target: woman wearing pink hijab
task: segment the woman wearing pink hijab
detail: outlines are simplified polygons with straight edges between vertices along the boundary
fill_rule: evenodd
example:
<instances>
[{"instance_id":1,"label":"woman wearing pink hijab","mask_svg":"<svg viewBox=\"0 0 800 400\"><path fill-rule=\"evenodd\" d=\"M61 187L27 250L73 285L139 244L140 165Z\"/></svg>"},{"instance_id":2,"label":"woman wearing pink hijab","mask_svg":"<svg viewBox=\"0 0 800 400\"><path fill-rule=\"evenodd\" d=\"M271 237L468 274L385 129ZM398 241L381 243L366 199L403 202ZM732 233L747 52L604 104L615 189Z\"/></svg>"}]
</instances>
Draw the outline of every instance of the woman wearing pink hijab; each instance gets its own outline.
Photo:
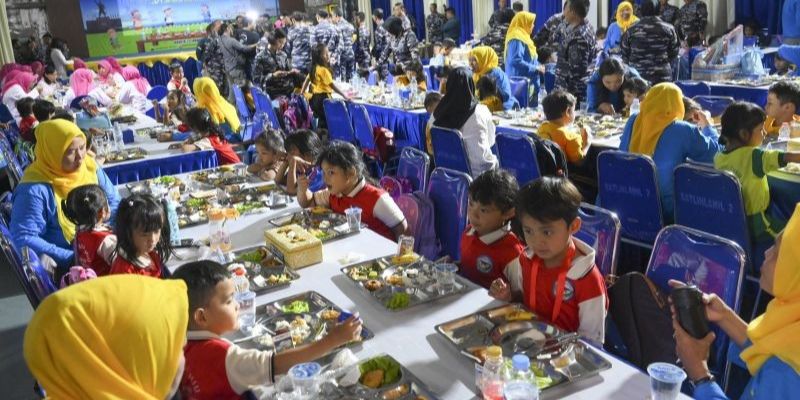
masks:
<instances>
[{"instance_id":1,"label":"woman wearing pink hijab","mask_svg":"<svg viewBox=\"0 0 800 400\"><path fill-rule=\"evenodd\" d=\"M84 60L80 59L82 58L74 57L73 60L73 64L74 70L81 69L79 68L84 68L88 69L88 67Z\"/></svg>"},{"instance_id":2,"label":"woman wearing pink hijab","mask_svg":"<svg viewBox=\"0 0 800 400\"><path fill-rule=\"evenodd\" d=\"M122 86L125 81L121 74L116 72L110 62L104 59L97 63L98 67L98 79L101 85L106 86L113 86L118 88Z\"/></svg>"},{"instance_id":3,"label":"woman wearing pink hijab","mask_svg":"<svg viewBox=\"0 0 800 400\"><path fill-rule=\"evenodd\" d=\"M19 71L14 71L7 75L4 81L2 89L2 102L9 110L18 125L20 121L20 116L16 106L16 102L21 99L26 97L37 98L39 94L34 88L38 80L36 76L29 72Z\"/></svg>"},{"instance_id":4,"label":"woman wearing pink hijab","mask_svg":"<svg viewBox=\"0 0 800 400\"><path fill-rule=\"evenodd\" d=\"M123 73L123 68L119 62L115 57L109 56L103 60L108 61L111 66L113 71L120 74L121 76Z\"/></svg>"},{"instance_id":5,"label":"woman wearing pink hijab","mask_svg":"<svg viewBox=\"0 0 800 400\"><path fill-rule=\"evenodd\" d=\"M65 95L63 106L65 107L69 107L71 102L76 98L82 96L90 96L96 99L100 105L107 106L111 104L112 100L101 90L95 85L93 72L84 68L79 68L73 72L70 78L70 87Z\"/></svg>"},{"instance_id":6,"label":"woman wearing pink hijab","mask_svg":"<svg viewBox=\"0 0 800 400\"><path fill-rule=\"evenodd\" d=\"M138 69L132 66L125 66L122 71L122 75L126 81L123 85L116 98L119 103L124 104L128 104L137 110L143 113L148 109L148 102L146 96L151 89L150 85L146 79L142 78Z\"/></svg>"},{"instance_id":7,"label":"woman wearing pink hijab","mask_svg":"<svg viewBox=\"0 0 800 400\"><path fill-rule=\"evenodd\" d=\"M44 64L39 61L35 61L30 64L30 66L33 74L40 78L44 75Z\"/></svg>"}]
</instances>

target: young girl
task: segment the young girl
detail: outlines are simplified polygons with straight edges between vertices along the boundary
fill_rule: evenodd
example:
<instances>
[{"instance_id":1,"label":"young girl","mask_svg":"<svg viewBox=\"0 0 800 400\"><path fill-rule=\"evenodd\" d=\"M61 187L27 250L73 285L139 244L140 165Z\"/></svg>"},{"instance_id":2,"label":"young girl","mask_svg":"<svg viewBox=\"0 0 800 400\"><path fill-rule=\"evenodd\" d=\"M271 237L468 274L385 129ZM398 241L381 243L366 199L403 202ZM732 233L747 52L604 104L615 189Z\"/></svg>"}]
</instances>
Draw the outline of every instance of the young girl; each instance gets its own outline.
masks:
<instances>
[{"instance_id":1,"label":"young girl","mask_svg":"<svg viewBox=\"0 0 800 400\"><path fill-rule=\"evenodd\" d=\"M306 93L310 87L312 95L310 101L310 105L314 113L318 118L318 128L323 129L327 129L327 124L324 112L323 103L325 99L329 99L334 91L349 101L349 97L340 90L333 82L332 71L329 62L329 51L325 44L321 43L312 48L311 59L312 63L311 70L302 87L302 93Z\"/></svg>"},{"instance_id":2,"label":"young girl","mask_svg":"<svg viewBox=\"0 0 800 400\"><path fill-rule=\"evenodd\" d=\"M644 99L650 87L647 81L641 78L633 78L631 79L626 79L621 88L623 92L625 106L624 115L629 116L630 114L630 107L632 104L634 99L638 98L641 103Z\"/></svg>"},{"instance_id":3,"label":"young girl","mask_svg":"<svg viewBox=\"0 0 800 400\"><path fill-rule=\"evenodd\" d=\"M188 97L192 96L191 88L189 87L188 80L185 78L183 68L181 64L177 62L170 64L171 80L167 84L167 88L170 92L176 90L178 90Z\"/></svg>"},{"instance_id":4,"label":"young girl","mask_svg":"<svg viewBox=\"0 0 800 400\"><path fill-rule=\"evenodd\" d=\"M117 238L117 245L114 253L115 257L111 267L110 274L136 274L154 277L169 277L169 271L164 265L168 260L172 250L170 243L170 231L162 205L150 195L135 194L121 201L117 212L114 231Z\"/></svg>"},{"instance_id":5,"label":"young girl","mask_svg":"<svg viewBox=\"0 0 800 400\"><path fill-rule=\"evenodd\" d=\"M42 98L54 98L58 89L61 85L58 81L58 75L56 71L54 66L48 65L44 68L44 72L42 78L37 84L36 88Z\"/></svg>"},{"instance_id":6,"label":"young girl","mask_svg":"<svg viewBox=\"0 0 800 400\"><path fill-rule=\"evenodd\" d=\"M284 142L285 152L287 156L285 161L278 170L277 174L278 184L286 184L287 194L296 194L298 173L310 177L311 183L311 190L317 190L322 188L324 184L321 174L315 166L318 156L322 150L322 143L315 132L305 129L301 129L296 131L287 137Z\"/></svg>"},{"instance_id":7,"label":"young girl","mask_svg":"<svg viewBox=\"0 0 800 400\"><path fill-rule=\"evenodd\" d=\"M110 216L108 201L102 188L94 183L77 187L70 191L66 199L62 201L62 209L65 215L76 227L76 233L74 241L76 264L93 270L97 276L109 275L117 243L116 237L106 222Z\"/></svg>"},{"instance_id":8,"label":"young girl","mask_svg":"<svg viewBox=\"0 0 800 400\"><path fill-rule=\"evenodd\" d=\"M418 60L414 60L407 64L404 71L404 75L397 77L397 81L398 83L406 86L410 85L411 80L414 79L417 81L417 90L423 92L427 91L427 87L426 76L422 64Z\"/></svg>"},{"instance_id":9,"label":"young girl","mask_svg":"<svg viewBox=\"0 0 800 400\"><path fill-rule=\"evenodd\" d=\"M733 172L738 178L741 185L750 231L751 240L755 242L771 242L783 228L786 222L772 215L767 210L770 204L770 197L767 174L784 166L790 162L800 162L800 152L784 152L776 150L764 150L760 148L765 134L764 127L766 116L761 108L752 103L736 102L727 108L721 118L722 128L719 141L725 146L724 152L716 154L714 161L715 168Z\"/></svg>"},{"instance_id":10,"label":"young girl","mask_svg":"<svg viewBox=\"0 0 800 400\"><path fill-rule=\"evenodd\" d=\"M147 95L151 88L150 84L146 79L142 78L138 69L132 66L127 66L122 69L122 74L125 80L116 97L117 102L124 104L128 104L140 112L144 113L148 107Z\"/></svg>"},{"instance_id":11,"label":"young girl","mask_svg":"<svg viewBox=\"0 0 800 400\"><path fill-rule=\"evenodd\" d=\"M173 90L168 93L164 107L164 112L162 113L157 101L153 99L153 104L155 115L155 119L162 122L165 126L172 126L176 128L178 132L167 132L161 133L158 137L158 141L162 142L184 140L189 139L189 128L187 122L187 113L189 108L185 94L179 90Z\"/></svg>"},{"instance_id":12,"label":"young girl","mask_svg":"<svg viewBox=\"0 0 800 400\"><path fill-rule=\"evenodd\" d=\"M212 120L210 113L206 109L198 108L193 108L187 112L187 119L188 125L195 135L200 138L192 143L183 143L183 152L190 152L200 150L215 150L219 159L220 165L233 164L241 162L239 157L225 137L224 133L220 126Z\"/></svg>"},{"instance_id":13,"label":"young girl","mask_svg":"<svg viewBox=\"0 0 800 400\"><path fill-rule=\"evenodd\" d=\"M34 130L38 122L33 114L33 107L35 100L29 97L24 97L16 102L16 108L20 116L20 120L18 125L21 138L26 141L31 143L35 143Z\"/></svg>"},{"instance_id":14,"label":"young girl","mask_svg":"<svg viewBox=\"0 0 800 400\"><path fill-rule=\"evenodd\" d=\"M298 191L297 196L299 204L303 207L315 206L328 207L338 213L344 213L348 208L357 207L362 209L361 220L371 229L390 240L396 240L397 236L405 233L407 225L404 215L390 195L381 189L367 183L363 173L364 167L361 157L361 153L356 147L349 143L341 141L333 141L323 150L318 159L317 165L321 168L327 188L312 193L309 189L309 179L304 175L298 176Z\"/></svg>"},{"instance_id":15,"label":"young girl","mask_svg":"<svg viewBox=\"0 0 800 400\"><path fill-rule=\"evenodd\" d=\"M272 181L276 180L278 170L282 167L285 156L283 133L277 130L269 128L256 138L254 143L258 156L257 160L248 167L248 172L255 174L265 181Z\"/></svg>"}]
</instances>

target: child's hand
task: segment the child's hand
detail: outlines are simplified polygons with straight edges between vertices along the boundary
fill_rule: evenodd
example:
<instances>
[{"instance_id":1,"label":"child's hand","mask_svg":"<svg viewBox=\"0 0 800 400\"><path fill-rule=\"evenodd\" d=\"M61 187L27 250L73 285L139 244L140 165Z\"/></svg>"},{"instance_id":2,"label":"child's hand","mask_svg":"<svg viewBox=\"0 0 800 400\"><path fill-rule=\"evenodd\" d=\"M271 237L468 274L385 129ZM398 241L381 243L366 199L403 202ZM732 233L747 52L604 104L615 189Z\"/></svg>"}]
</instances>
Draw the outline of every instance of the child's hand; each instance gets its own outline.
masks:
<instances>
[{"instance_id":1,"label":"child's hand","mask_svg":"<svg viewBox=\"0 0 800 400\"><path fill-rule=\"evenodd\" d=\"M297 176L297 180L298 190L300 191L304 191L308 189L309 185L309 178L304 174L300 174Z\"/></svg>"},{"instance_id":2,"label":"child's hand","mask_svg":"<svg viewBox=\"0 0 800 400\"><path fill-rule=\"evenodd\" d=\"M362 331L362 322L359 317L358 313L356 313L341 323L331 328L327 336L327 337L331 342L332 346L337 347L359 339Z\"/></svg>"},{"instance_id":3,"label":"child's hand","mask_svg":"<svg viewBox=\"0 0 800 400\"><path fill-rule=\"evenodd\" d=\"M581 134L582 140L584 144L588 144L592 142L591 141L593 137L590 128L586 126L582 126L581 129Z\"/></svg>"},{"instance_id":4,"label":"child's hand","mask_svg":"<svg viewBox=\"0 0 800 400\"><path fill-rule=\"evenodd\" d=\"M489 290L489 295L494 298L506 302L511 302L512 298L510 286L502 279L498 278L491 283Z\"/></svg>"}]
</instances>

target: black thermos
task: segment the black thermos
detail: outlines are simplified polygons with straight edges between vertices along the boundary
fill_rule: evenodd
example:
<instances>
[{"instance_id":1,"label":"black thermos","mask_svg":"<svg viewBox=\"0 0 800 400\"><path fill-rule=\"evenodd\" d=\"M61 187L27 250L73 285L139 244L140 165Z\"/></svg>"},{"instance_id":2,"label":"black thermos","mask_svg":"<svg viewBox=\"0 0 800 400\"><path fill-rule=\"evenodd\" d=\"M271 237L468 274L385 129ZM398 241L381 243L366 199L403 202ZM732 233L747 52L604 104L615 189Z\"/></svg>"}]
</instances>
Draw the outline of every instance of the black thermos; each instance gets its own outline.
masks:
<instances>
[{"instance_id":1,"label":"black thermos","mask_svg":"<svg viewBox=\"0 0 800 400\"><path fill-rule=\"evenodd\" d=\"M688 333L695 338L702 339L708 334L710 330L701 291L696 286L686 286L673 289L671 295L673 305L675 308L679 324Z\"/></svg>"}]
</instances>

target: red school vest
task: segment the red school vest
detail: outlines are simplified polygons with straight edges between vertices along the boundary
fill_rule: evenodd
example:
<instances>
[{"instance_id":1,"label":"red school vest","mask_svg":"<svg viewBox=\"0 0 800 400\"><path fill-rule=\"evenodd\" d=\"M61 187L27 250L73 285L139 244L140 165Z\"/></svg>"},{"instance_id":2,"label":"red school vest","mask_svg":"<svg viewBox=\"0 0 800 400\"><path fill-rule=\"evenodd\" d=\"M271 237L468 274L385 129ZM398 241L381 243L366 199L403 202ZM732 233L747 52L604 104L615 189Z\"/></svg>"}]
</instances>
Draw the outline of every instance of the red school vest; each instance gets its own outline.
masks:
<instances>
[{"instance_id":1,"label":"red school vest","mask_svg":"<svg viewBox=\"0 0 800 400\"><path fill-rule=\"evenodd\" d=\"M162 278L162 266L161 259L155 251L148 253L151 260L150 265L146 268L140 268L120 255L117 255L112 264L109 274L136 274L158 278Z\"/></svg>"},{"instance_id":2,"label":"red school vest","mask_svg":"<svg viewBox=\"0 0 800 400\"><path fill-rule=\"evenodd\" d=\"M510 232L491 244L487 244L480 240L480 236L476 233L472 235L466 235L472 229L469 225L462 235L461 244L461 272L469 280L487 289L496 278L504 278L504 268L521 254L524 248L514 233Z\"/></svg>"},{"instance_id":3,"label":"red school vest","mask_svg":"<svg viewBox=\"0 0 800 400\"><path fill-rule=\"evenodd\" d=\"M114 233L110 231L100 231L93 230L89 231L84 231L76 233L75 239L77 254L77 263L85 268L92 268L98 277L110 274L111 266L97 252L100 245L106 237Z\"/></svg>"},{"instance_id":4,"label":"red school vest","mask_svg":"<svg viewBox=\"0 0 800 400\"><path fill-rule=\"evenodd\" d=\"M396 240L394 233L383 222L373 215L375 205L381 196L387 192L368 184L366 184L354 197L330 195L330 205L332 210L337 213L344 214L345 210L351 207L358 207L362 209L361 221L374 231L392 241Z\"/></svg>"},{"instance_id":5,"label":"red school vest","mask_svg":"<svg viewBox=\"0 0 800 400\"><path fill-rule=\"evenodd\" d=\"M188 400L219 399L223 400L230 399L240 399L240 395L235 392L228 381L226 365L226 355L231 344L221 339L207 339L205 340L189 340L184 347L185 363L185 369L180 386L181 399Z\"/></svg>"},{"instance_id":6,"label":"red school vest","mask_svg":"<svg viewBox=\"0 0 800 400\"><path fill-rule=\"evenodd\" d=\"M230 144L231 143L221 141L218 136L214 135L208 136L208 138L212 146L216 152L219 158L220 165L233 164L241 162L239 157Z\"/></svg>"}]
</instances>

